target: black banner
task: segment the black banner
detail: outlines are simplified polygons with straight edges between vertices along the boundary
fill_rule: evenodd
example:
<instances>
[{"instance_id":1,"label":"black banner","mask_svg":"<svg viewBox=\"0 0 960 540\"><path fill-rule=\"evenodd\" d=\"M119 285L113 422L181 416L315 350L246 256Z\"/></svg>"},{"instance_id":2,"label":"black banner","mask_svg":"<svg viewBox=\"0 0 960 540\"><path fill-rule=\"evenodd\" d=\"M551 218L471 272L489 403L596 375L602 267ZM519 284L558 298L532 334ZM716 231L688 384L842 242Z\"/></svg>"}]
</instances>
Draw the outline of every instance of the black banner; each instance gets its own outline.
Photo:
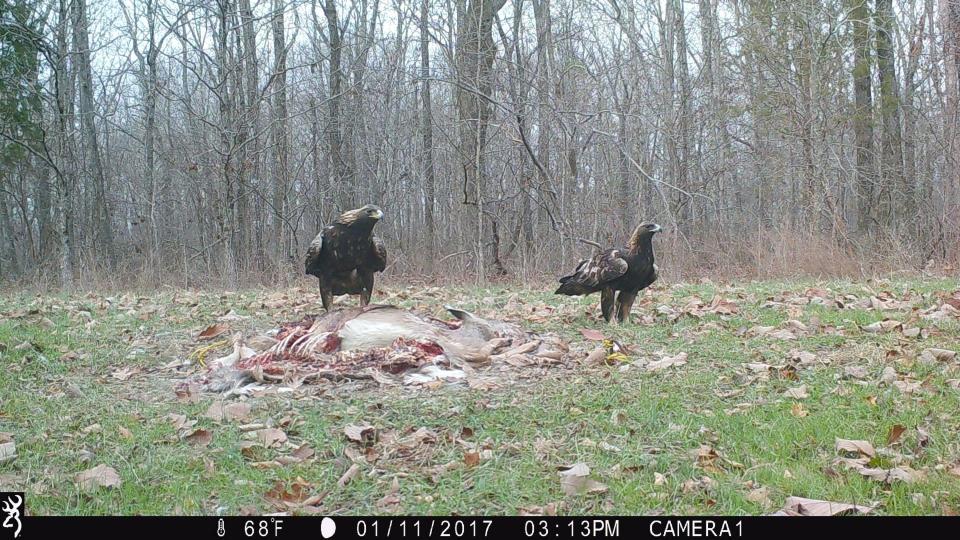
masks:
<instances>
[{"instance_id":1,"label":"black banner","mask_svg":"<svg viewBox=\"0 0 960 540\"><path fill-rule=\"evenodd\" d=\"M22 528L18 539L72 537L111 538L135 538L145 535L176 539L316 539L487 538L505 539L628 538L776 538L822 534L875 535L879 538L894 534L955 534L960 518L946 517L675 517L666 516L634 517L363 517L332 516L328 517L301 517L279 516L244 517L22 517ZM12 538L8 529L2 529L0 538Z\"/></svg>"}]
</instances>

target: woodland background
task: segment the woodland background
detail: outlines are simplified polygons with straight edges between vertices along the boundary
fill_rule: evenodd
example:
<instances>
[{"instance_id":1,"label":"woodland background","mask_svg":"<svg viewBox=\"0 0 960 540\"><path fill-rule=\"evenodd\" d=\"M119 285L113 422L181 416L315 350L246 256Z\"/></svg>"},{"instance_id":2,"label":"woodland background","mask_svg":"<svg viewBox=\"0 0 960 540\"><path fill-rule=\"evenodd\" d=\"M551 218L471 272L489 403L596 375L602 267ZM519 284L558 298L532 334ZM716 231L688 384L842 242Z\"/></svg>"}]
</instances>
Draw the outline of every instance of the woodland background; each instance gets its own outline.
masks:
<instances>
[{"instance_id":1,"label":"woodland background","mask_svg":"<svg viewBox=\"0 0 960 540\"><path fill-rule=\"evenodd\" d=\"M70 287L104 282L228 286L301 280L303 254L312 236L342 210L374 202L387 214L377 230L387 243L393 276L531 279L560 273L594 249L582 240L618 244L640 220L658 221L668 231L656 242L661 269L672 277L704 275L852 274L953 267L960 258L960 0L193 0L0 0L0 281Z\"/></svg>"}]
</instances>

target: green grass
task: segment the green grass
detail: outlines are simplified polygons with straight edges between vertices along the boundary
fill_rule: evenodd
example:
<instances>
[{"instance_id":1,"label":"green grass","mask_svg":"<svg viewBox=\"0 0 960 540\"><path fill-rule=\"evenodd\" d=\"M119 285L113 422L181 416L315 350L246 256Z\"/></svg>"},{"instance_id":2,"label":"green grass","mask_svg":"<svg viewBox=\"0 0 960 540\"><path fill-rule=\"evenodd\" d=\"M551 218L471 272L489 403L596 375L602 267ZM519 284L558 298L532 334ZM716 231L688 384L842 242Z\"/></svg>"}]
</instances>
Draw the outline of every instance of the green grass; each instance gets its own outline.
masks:
<instances>
[{"instance_id":1,"label":"green grass","mask_svg":"<svg viewBox=\"0 0 960 540\"><path fill-rule=\"evenodd\" d=\"M230 325L248 336L318 309L313 291L250 291L238 293L161 292L153 295L0 295L0 431L12 434L19 456L0 465L0 489L27 491L28 511L34 514L203 514L278 511L265 496L278 481L285 487L300 477L323 499L313 509L320 513L515 514L521 509L561 502L561 513L764 514L780 508L788 495L877 506L879 514L941 514L960 510L960 478L948 472L960 463L960 392L946 381L960 378L960 359L929 366L915 361L925 347L960 350L960 320L922 320L915 311L938 304L936 294L960 289L958 280L896 280L878 282L755 282L728 287L710 283L658 286L635 305L634 316L655 315L660 304L681 310L694 295L708 303L717 294L737 302L740 312L727 317L711 314L610 326L596 320L598 298L560 298L542 290L456 289L431 294L397 289L380 299L441 314L441 304L452 303L490 315L499 313L538 332L556 332L572 342L571 358L562 365L529 378L501 378L493 391L449 385L436 389L388 388L359 383L310 385L250 398L252 422L284 427L291 447L240 452L245 436L237 422L214 422L203 415L216 396L203 394L197 403L179 401L173 387L185 376L161 367L196 350L195 334L229 310L244 318ZM579 328L595 328L631 347L636 361L687 352L687 364L662 371L578 363L594 345L580 336ZM884 484L834 465L834 438L869 440L879 451L871 467L907 466L924 473L918 482ZM863 299L884 290L912 305L899 310L839 309L835 305L766 306L769 298L799 296L812 285ZM361 472L343 488L336 483L351 462L345 450L358 448L342 435L345 424L372 423L387 440L376 445L377 459L361 461ZM753 380L745 362L785 365L792 350L810 351L829 362L798 370L793 380L775 374ZM556 469L579 462L589 464L592 478L609 486L604 494L564 495ZM816 331L789 341L749 333L751 326L780 326L790 318L839 329L840 335ZM100 463L117 469L122 486L85 493L73 483L75 475ZM213 434L210 445L198 448L182 441L167 414L182 414ZM907 338L898 333L869 334L859 328L888 317L928 329L927 337ZM317 452L311 461L263 469L251 464L285 455L304 442ZM912 395L878 382L886 366L925 385ZM424 427L437 433L436 441L406 450L389 441ZM491 451L476 467L464 466L463 428L473 430L464 440ZM723 456L713 467L697 462L695 451L706 444ZM784 390L806 384L810 396L800 401L782 396ZM847 366L865 366L868 376L861 380L842 377ZM896 444L887 445L887 433L897 423L908 429ZM752 487L767 487L769 503L747 499ZM124 382L110 375L127 366L141 371ZM397 480L399 504L379 503ZM712 482L706 490L689 485L705 476ZM798 402L807 416L795 416ZM655 484L655 472L667 481Z\"/></svg>"}]
</instances>

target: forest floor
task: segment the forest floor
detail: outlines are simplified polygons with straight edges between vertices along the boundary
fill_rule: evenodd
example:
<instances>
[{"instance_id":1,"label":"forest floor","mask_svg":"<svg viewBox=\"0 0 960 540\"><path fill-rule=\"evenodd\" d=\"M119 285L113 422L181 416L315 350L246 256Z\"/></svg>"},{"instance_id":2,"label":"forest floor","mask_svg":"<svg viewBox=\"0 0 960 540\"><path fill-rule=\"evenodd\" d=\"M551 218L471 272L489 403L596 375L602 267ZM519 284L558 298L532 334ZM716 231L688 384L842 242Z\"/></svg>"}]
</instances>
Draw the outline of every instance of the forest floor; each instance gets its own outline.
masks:
<instances>
[{"instance_id":1,"label":"forest floor","mask_svg":"<svg viewBox=\"0 0 960 540\"><path fill-rule=\"evenodd\" d=\"M956 514L960 509L960 358L960 281L896 279L867 281L659 284L637 300L632 324L612 327L597 320L598 298L557 297L542 289L390 289L374 298L442 316L443 303L521 323L529 330L558 333L571 343L570 358L535 377L498 379L477 389L465 384L387 387L364 381L271 388L219 404L220 395L176 391L184 370L197 371L198 333L219 319L245 336L319 310L314 289L212 293L170 290L147 294L0 295L0 489L25 491L30 514L256 514L277 512L335 514L411 513L416 514L770 514L799 497L872 507L874 514ZM594 330L628 347L626 358L589 355L601 342ZM369 424L378 438L365 447L346 436L345 427ZM208 359L230 352L229 340Z\"/></svg>"}]
</instances>

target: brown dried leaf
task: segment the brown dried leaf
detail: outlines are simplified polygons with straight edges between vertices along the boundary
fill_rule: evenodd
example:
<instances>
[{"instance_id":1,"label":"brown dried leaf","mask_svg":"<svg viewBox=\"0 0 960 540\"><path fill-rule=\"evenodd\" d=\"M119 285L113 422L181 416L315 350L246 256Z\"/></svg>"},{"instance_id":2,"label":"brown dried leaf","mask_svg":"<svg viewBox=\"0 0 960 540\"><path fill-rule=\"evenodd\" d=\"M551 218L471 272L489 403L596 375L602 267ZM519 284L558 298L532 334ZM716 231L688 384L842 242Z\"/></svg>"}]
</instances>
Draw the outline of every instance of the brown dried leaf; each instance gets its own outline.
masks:
<instances>
[{"instance_id":1,"label":"brown dried leaf","mask_svg":"<svg viewBox=\"0 0 960 540\"><path fill-rule=\"evenodd\" d=\"M399 481L397 477L394 477L389 491L385 496L377 501L378 508L382 510L394 509L401 501L399 494Z\"/></svg>"},{"instance_id":2,"label":"brown dried leaf","mask_svg":"<svg viewBox=\"0 0 960 540\"><path fill-rule=\"evenodd\" d=\"M363 424L359 425L349 424L342 429L348 440L359 443L363 445L370 445L376 442L377 438L377 431L375 427L369 424Z\"/></svg>"},{"instance_id":3,"label":"brown dried leaf","mask_svg":"<svg viewBox=\"0 0 960 540\"><path fill-rule=\"evenodd\" d=\"M360 466L354 462L343 475L339 479L337 483L340 487L344 487L355 477L356 477L360 470Z\"/></svg>"},{"instance_id":4,"label":"brown dried leaf","mask_svg":"<svg viewBox=\"0 0 960 540\"><path fill-rule=\"evenodd\" d=\"M102 464L78 473L75 477L75 482L82 491L89 492L93 491L101 487L112 488L120 487L122 481L117 472L114 468Z\"/></svg>"},{"instance_id":5,"label":"brown dried leaf","mask_svg":"<svg viewBox=\"0 0 960 540\"><path fill-rule=\"evenodd\" d=\"M803 418L808 416L809 411L804 408L803 404L798 402L794 402L791 407L791 415L792 415L798 418Z\"/></svg>"},{"instance_id":6,"label":"brown dried leaf","mask_svg":"<svg viewBox=\"0 0 960 540\"><path fill-rule=\"evenodd\" d=\"M558 512L558 509L562 503L551 503L541 506L536 506L520 507L518 510L518 516L556 516Z\"/></svg>"},{"instance_id":7,"label":"brown dried leaf","mask_svg":"<svg viewBox=\"0 0 960 540\"><path fill-rule=\"evenodd\" d=\"M197 429L182 439L189 444L196 446L208 446L212 440L212 434L210 431L203 429Z\"/></svg>"},{"instance_id":8,"label":"brown dried leaf","mask_svg":"<svg viewBox=\"0 0 960 540\"><path fill-rule=\"evenodd\" d=\"M248 419L251 408L249 404L240 402L231 403L226 405L219 401L214 401L208 409L204 416L212 419L218 422L225 420L229 421L236 420L245 421Z\"/></svg>"},{"instance_id":9,"label":"brown dried leaf","mask_svg":"<svg viewBox=\"0 0 960 540\"><path fill-rule=\"evenodd\" d=\"M768 487L764 486L762 487L754 488L747 494L746 499L767 508L772 505L770 498L770 491Z\"/></svg>"},{"instance_id":10,"label":"brown dried leaf","mask_svg":"<svg viewBox=\"0 0 960 540\"><path fill-rule=\"evenodd\" d=\"M296 449L290 455L298 460L303 461L309 459L314 456L315 452L307 443L304 443Z\"/></svg>"},{"instance_id":11,"label":"brown dried leaf","mask_svg":"<svg viewBox=\"0 0 960 540\"><path fill-rule=\"evenodd\" d=\"M898 424L894 424L890 429L887 439L887 444L891 445L897 442L901 437L906 430L905 426Z\"/></svg>"},{"instance_id":12,"label":"brown dried leaf","mask_svg":"<svg viewBox=\"0 0 960 540\"><path fill-rule=\"evenodd\" d=\"M480 461L480 452L464 452L464 464L469 467L473 467L479 465Z\"/></svg>"},{"instance_id":13,"label":"brown dried leaf","mask_svg":"<svg viewBox=\"0 0 960 540\"><path fill-rule=\"evenodd\" d=\"M581 328L579 331L586 339L594 341L601 341L605 339L604 334L598 330L592 329Z\"/></svg>"},{"instance_id":14,"label":"brown dried leaf","mask_svg":"<svg viewBox=\"0 0 960 540\"><path fill-rule=\"evenodd\" d=\"M574 496L584 494L603 493L609 490L607 486L590 478L589 479L590 469L585 463L578 463L557 472L561 478L561 486L565 494L569 496Z\"/></svg>"},{"instance_id":15,"label":"brown dried leaf","mask_svg":"<svg viewBox=\"0 0 960 540\"><path fill-rule=\"evenodd\" d=\"M923 351L920 356L920 361L926 363L932 364L938 362L949 362L955 360L957 357L957 352L952 350L933 348L928 348Z\"/></svg>"},{"instance_id":16,"label":"brown dried leaf","mask_svg":"<svg viewBox=\"0 0 960 540\"><path fill-rule=\"evenodd\" d=\"M281 430L277 428L267 428L255 431L257 439L264 447L272 447L283 443L287 441L287 435Z\"/></svg>"},{"instance_id":17,"label":"brown dried leaf","mask_svg":"<svg viewBox=\"0 0 960 540\"><path fill-rule=\"evenodd\" d=\"M197 339L203 341L207 340L211 340L216 337L221 335L229 331L229 326L227 325L217 323L209 326L200 333L197 337Z\"/></svg>"},{"instance_id":18,"label":"brown dried leaf","mask_svg":"<svg viewBox=\"0 0 960 540\"><path fill-rule=\"evenodd\" d=\"M659 371L674 366L686 365L688 355L684 351L674 356L667 356L660 360L651 362L645 366L648 371Z\"/></svg>"},{"instance_id":19,"label":"brown dried leaf","mask_svg":"<svg viewBox=\"0 0 960 540\"><path fill-rule=\"evenodd\" d=\"M862 475L875 480L890 484L896 481L901 481L907 483L913 482L921 478L922 474L908 467L896 467L891 469L869 468L861 468L858 472Z\"/></svg>"},{"instance_id":20,"label":"brown dried leaf","mask_svg":"<svg viewBox=\"0 0 960 540\"><path fill-rule=\"evenodd\" d=\"M590 352L585 359L585 363L591 365L605 363L607 353L605 349L601 347L599 347Z\"/></svg>"},{"instance_id":21,"label":"brown dried leaf","mask_svg":"<svg viewBox=\"0 0 960 540\"><path fill-rule=\"evenodd\" d=\"M277 481L272 489L265 494L265 499L281 509L303 505L310 497L310 492L313 486L301 477L297 477L291 484L289 488L285 488L283 481Z\"/></svg>"},{"instance_id":22,"label":"brown dried leaf","mask_svg":"<svg viewBox=\"0 0 960 540\"><path fill-rule=\"evenodd\" d=\"M803 384L798 387L792 388L784 392L784 396L789 398L798 399L805 399L809 397L807 385Z\"/></svg>"},{"instance_id":23,"label":"brown dried leaf","mask_svg":"<svg viewBox=\"0 0 960 540\"><path fill-rule=\"evenodd\" d=\"M852 504L809 499L800 497L788 497L783 508L773 515L812 516L831 516L857 514L866 514L872 511L874 507L863 506Z\"/></svg>"},{"instance_id":24,"label":"brown dried leaf","mask_svg":"<svg viewBox=\"0 0 960 540\"><path fill-rule=\"evenodd\" d=\"M134 367L126 367L117 370L111 373L112 377L120 381L125 381L129 380L132 376L139 373L141 369Z\"/></svg>"},{"instance_id":25,"label":"brown dried leaf","mask_svg":"<svg viewBox=\"0 0 960 540\"><path fill-rule=\"evenodd\" d=\"M839 438L835 438L835 447L838 452L848 452L858 455L863 455L871 458L876 456L876 452L872 444L864 440L848 440Z\"/></svg>"}]
</instances>

